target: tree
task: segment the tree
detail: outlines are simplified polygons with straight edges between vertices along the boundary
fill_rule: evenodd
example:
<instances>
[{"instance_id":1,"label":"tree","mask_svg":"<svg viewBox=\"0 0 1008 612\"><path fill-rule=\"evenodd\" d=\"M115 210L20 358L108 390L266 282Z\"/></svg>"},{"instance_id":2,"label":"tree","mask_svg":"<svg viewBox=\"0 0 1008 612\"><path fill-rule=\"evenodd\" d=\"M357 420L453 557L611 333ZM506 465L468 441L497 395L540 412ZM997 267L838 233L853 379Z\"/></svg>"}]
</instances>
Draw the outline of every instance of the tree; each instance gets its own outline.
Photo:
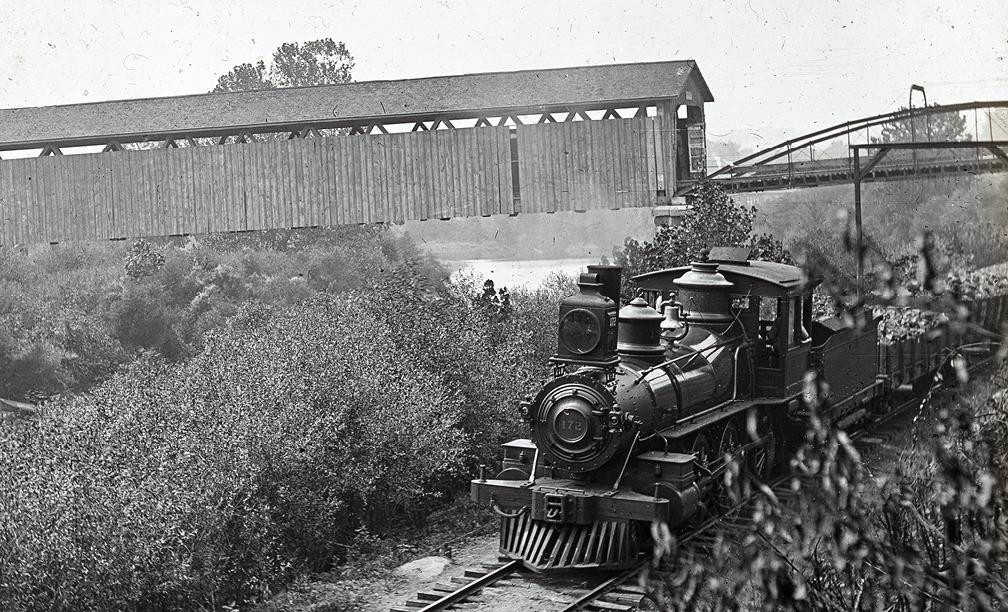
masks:
<instances>
[{"instance_id":1,"label":"tree","mask_svg":"<svg viewBox=\"0 0 1008 612\"><path fill-rule=\"evenodd\" d=\"M718 246L749 247L754 258L766 259L790 263L791 257L780 241L769 235L755 235L753 231L756 209L736 205L721 186L707 183L701 185L688 197L689 209L679 225L659 229L652 241L639 242L633 239L626 239L623 249L614 253L615 262L624 267L624 280L644 272L685 265L700 258L703 251ZM624 297L631 297L631 286L624 284Z\"/></svg>"},{"instance_id":2,"label":"tree","mask_svg":"<svg viewBox=\"0 0 1008 612\"><path fill-rule=\"evenodd\" d=\"M301 43L284 43L274 51L269 66L262 60L237 65L229 72L219 78L213 92L228 92L337 84L350 82L354 61L344 43L325 38Z\"/></svg>"},{"instance_id":3,"label":"tree","mask_svg":"<svg viewBox=\"0 0 1008 612\"><path fill-rule=\"evenodd\" d=\"M972 139L970 135L966 133L966 119L957 112L932 113L924 114L924 109L915 109L913 120L907 119L888 123L883 127L880 137L872 137L872 143L967 141ZM900 111L906 111L907 107L901 107Z\"/></svg>"}]
</instances>

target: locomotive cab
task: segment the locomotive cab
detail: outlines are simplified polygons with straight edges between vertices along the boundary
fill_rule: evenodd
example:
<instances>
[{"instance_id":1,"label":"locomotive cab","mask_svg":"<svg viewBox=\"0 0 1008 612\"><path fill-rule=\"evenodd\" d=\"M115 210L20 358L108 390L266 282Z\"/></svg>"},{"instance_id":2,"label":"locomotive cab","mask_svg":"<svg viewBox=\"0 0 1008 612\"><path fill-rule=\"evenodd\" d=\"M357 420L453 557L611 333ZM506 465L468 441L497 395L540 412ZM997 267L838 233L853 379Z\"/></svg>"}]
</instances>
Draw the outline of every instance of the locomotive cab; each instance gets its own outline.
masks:
<instances>
[{"instance_id":1,"label":"locomotive cab","mask_svg":"<svg viewBox=\"0 0 1008 612\"><path fill-rule=\"evenodd\" d=\"M789 265L749 259L749 249L729 247L717 247L710 250L706 260L731 283L731 325L740 327L747 340L753 366L752 377L754 384L751 393L753 397L778 398L793 396L800 392L809 360L812 322L812 293L818 281L805 278L799 268ZM688 265L639 275L633 278L653 303L662 303L677 299L681 289L675 283L692 269Z\"/></svg>"}]
</instances>

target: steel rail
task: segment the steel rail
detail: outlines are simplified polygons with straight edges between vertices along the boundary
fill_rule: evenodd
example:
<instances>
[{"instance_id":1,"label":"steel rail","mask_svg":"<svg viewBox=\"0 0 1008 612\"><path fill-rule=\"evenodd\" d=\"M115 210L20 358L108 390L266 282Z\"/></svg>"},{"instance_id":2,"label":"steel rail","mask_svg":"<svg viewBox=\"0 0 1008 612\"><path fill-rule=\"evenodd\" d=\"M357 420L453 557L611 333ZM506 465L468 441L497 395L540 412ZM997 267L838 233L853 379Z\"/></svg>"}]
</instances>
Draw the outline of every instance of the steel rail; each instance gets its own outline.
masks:
<instances>
[{"instance_id":1,"label":"steel rail","mask_svg":"<svg viewBox=\"0 0 1008 612\"><path fill-rule=\"evenodd\" d=\"M632 568L605 581L580 597L576 600L562 609L562 612L574 612L581 609L616 588L642 571L648 562L645 561Z\"/></svg>"},{"instance_id":2,"label":"steel rail","mask_svg":"<svg viewBox=\"0 0 1008 612\"><path fill-rule=\"evenodd\" d=\"M461 602L479 590L512 574L522 569L523 565L522 561L514 560L462 586L441 598L428 604L421 608L417 608L417 612L435 612L445 610L456 604Z\"/></svg>"}]
</instances>

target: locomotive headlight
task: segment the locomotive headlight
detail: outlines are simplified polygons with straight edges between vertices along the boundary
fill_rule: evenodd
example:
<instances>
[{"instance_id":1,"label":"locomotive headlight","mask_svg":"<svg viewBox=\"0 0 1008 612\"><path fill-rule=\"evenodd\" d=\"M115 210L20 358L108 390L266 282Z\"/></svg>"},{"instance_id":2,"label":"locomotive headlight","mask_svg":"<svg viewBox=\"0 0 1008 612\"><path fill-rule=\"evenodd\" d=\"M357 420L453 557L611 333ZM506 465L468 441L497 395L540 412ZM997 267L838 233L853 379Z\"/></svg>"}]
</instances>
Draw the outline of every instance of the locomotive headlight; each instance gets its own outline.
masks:
<instances>
[{"instance_id":1,"label":"locomotive headlight","mask_svg":"<svg viewBox=\"0 0 1008 612\"><path fill-rule=\"evenodd\" d=\"M577 308L566 313L560 321L559 326L559 338L566 348L574 353L583 355L592 352L600 342L602 335L601 325L597 314L585 309Z\"/></svg>"}]
</instances>

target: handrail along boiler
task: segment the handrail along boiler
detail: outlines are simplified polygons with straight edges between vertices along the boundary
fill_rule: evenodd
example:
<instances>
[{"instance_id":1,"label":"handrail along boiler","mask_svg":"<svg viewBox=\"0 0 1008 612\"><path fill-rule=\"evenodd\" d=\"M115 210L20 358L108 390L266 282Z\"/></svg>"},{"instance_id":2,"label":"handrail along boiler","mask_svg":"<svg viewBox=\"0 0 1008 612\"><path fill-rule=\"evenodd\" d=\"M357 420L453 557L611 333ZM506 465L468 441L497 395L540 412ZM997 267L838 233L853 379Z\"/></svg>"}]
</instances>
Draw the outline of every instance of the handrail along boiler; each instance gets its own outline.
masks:
<instances>
[{"instance_id":1,"label":"handrail along boiler","mask_svg":"<svg viewBox=\"0 0 1008 612\"><path fill-rule=\"evenodd\" d=\"M492 506L501 517L500 552L535 570L631 567L649 545L648 526L658 520L677 527L694 517L728 509L734 501L724 486L724 471L733 463L755 478L768 478L788 423L803 417L801 397L806 371L815 367L830 381L830 419L843 425L862 419L885 404L889 395L905 388L879 360L877 319L855 326L835 318L812 321L812 292L817 283L793 266L750 259L746 249L714 248L704 261L634 277L644 294L619 309L620 267L591 265L578 281L578 292L560 301L557 353L551 358L553 377L518 407L531 435L505 444L501 471L490 479L483 468L471 485L472 499ZM916 376L925 377L939 349Z\"/></svg>"}]
</instances>

